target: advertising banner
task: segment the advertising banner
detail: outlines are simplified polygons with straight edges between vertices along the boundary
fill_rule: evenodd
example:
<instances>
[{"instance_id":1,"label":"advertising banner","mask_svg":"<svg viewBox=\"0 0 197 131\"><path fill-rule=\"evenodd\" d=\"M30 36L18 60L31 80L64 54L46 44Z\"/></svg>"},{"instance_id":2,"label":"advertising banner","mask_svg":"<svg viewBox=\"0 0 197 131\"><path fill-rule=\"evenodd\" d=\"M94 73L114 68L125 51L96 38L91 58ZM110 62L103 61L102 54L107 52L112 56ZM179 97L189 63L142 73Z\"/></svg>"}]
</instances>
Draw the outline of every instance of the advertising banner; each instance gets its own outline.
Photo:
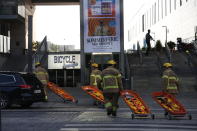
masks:
<instances>
[{"instance_id":1,"label":"advertising banner","mask_svg":"<svg viewBox=\"0 0 197 131\"><path fill-rule=\"evenodd\" d=\"M119 0L84 0L84 9L83 7L84 11L83 10L84 16L84 52L88 53L95 52L101 52L99 53L106 52L120 52L120 5Z\"/></svg>"},{"instance_id":2,"label":"advertising banner","mask_svg":"<svg viewBox=\"0 0 197 131\"><path fill-rule=\"evenodd\" d=\"M80 54L59 54L57 55L48 55L48 69L80 69L81 65L80 67Z\"/></svg>"}]
</instances>

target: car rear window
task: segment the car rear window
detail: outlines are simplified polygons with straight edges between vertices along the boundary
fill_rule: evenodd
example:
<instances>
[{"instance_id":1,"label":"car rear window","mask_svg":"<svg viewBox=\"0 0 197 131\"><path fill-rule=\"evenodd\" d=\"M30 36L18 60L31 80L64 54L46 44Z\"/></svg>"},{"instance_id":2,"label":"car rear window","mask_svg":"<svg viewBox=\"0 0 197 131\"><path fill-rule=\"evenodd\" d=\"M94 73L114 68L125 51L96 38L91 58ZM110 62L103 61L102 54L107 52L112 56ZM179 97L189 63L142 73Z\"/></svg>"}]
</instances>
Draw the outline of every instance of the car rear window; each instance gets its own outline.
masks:
<instances>
[{"instance_id":1,"label":"car rear window","mask_svg":"<svg viewBox=\"0 0 197 131\"><path fill-rule=\"evenodd\" d=\"M0 73L0 86L3 85L10 85L10 86L23 83L23 81L20 77L19 74L5 74L7 73L3 74L5 73Z\"/></svg>"},{"instance_id":2,"label":"car rear window","mask_svg":"<svg viewBox=\"0 0 197 131\"><path fill-rule=\"evenodd\" d=\"M25 81L28 85L41 85L41 83L34 75L30 74L23 74L22 76Z\"/></svg>"}]
</instances>

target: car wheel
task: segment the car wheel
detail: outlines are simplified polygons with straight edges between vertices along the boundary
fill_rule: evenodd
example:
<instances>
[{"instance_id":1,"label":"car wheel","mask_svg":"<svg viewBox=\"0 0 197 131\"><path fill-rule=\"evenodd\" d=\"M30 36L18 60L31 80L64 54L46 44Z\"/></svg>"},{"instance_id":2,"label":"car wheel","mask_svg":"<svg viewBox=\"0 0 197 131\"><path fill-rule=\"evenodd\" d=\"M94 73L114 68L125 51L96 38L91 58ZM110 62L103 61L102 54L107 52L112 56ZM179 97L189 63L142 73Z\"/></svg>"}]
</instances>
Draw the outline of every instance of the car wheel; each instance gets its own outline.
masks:
<instances>
[{"instance_id":1,"label":"car wheel","mask_svg":"<svg viewBox=\"0 0 197 131\"><path fill-rule=\"evenodd\" d=\"M1 94L0 97L0 103L1 109L5 109L9 107L11 105L8 95L4 94Z\"/></svg>"},{"instance_id":2,"label":"car wheel","mask_svg":"<svg viewBox=\"0 0 197 131\"><path fill-rule=\"evenodd\" d=\"M20 104L22 108L26 108L30 107L33 103L34 102L24 102Z\"/></svg>"}]
</instances>

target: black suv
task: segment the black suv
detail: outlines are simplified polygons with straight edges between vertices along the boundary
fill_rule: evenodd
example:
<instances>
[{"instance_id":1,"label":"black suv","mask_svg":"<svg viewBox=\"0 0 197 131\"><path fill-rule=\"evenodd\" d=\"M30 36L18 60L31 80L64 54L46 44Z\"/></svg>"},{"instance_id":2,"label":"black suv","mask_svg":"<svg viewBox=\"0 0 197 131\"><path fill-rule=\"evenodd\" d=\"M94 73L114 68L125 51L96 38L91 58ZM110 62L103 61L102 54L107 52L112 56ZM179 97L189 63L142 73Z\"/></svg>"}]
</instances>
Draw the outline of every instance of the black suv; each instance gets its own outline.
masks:
<instances>
[{"instance_id":1,"label":"black suv","mask_svg":"<svg viewBox=\"0 0 197 131\"><path fill-rule=\"evenodd\" d=\"M2 109L10 107L13 104L18 104L22 106L23 107L27 107L31 106L34 102L43 102L45 101L45 97L44 88L42 84L36 77L34 74L21 72L0 72L0 105Z\"/></svg>"}]
</instances>

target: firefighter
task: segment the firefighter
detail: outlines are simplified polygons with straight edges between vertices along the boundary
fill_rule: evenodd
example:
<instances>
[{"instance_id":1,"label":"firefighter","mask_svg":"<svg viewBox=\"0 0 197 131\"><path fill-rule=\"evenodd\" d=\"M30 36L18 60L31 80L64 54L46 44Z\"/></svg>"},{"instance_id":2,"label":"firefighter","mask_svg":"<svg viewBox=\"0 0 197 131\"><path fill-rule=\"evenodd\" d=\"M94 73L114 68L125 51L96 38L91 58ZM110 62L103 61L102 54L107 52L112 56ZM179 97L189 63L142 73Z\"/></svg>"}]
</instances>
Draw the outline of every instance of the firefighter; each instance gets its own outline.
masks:
<instances>
[{"instance_id":1,"label":"firefighter","mask_svg":"<svg viewBox=\"0 0 197 131\"><path fill-rule=\"evenodd\" d=\"M90 77L90 85L96 86L99 90L102 90L101 83L101 79L102 81L101 77L101 73L102 73L98 68L98 64L96 63L92 63L91 65L92 69Z\"/></svg>"},{"instance_id":2,"label":"firefighter","mask_svg":"<svg viewBox=\"0 0 197 131\"><path fill-rule=\"evenodd\" d=\"M49 81L49 77L48 73L41 65L41 63L37 62L35 65L36 69L35 67L34 73L39 80L40 80L44 87L45 97L46 102L48 99L46 91L47 85L47 84Z\"/></svg>"},{"instance_id":3,"label":"firefighter","mask_svg":"<svg viewBox=\"0 0 197 131\"><path fill-rule=\"evenodd\" d=\"M97 87L98 89L102 91L101 82L102 81L101 74L102 73L98 68L98 64L97 63L93 63L91 64L92 70L90 76L90 85ZM93 105L101 105L102 106L100 102L98 101L94 101Z\"/></svg>"},{"instance_id":4,"label":"firefighter","mask_svg":"<svg viewBox=\"0 0 197 131\"><path fill-rule=\"evenodd\" d=\"M121 78L121 73L115 68L116 62L114 60L110 60L107 62L108 66L108 67L102 71L102 78L103 86L103 90L105 101L105 107L107 111L107 115L110 116L110 115L115 116L116 116L116 114L118 106L118 101L121 89L122 91L123 89Z\"/></svg>"},{"instance_id":5,"label":"firefighter","mask_svg":"<svg viewBox=\"0 0 197 131\"><path fill-rule=\"evenodd\" d=\"M178 94L179 90L179 85L180 87L179 80L179 79L175 73L172 69L172 64L170 63L164 63L163 66L165 69L163 73L163 77L162 75L163 81L163 85L164 91L165 91L175 96L176 95Z\"/></svg>"}]
</instances>

